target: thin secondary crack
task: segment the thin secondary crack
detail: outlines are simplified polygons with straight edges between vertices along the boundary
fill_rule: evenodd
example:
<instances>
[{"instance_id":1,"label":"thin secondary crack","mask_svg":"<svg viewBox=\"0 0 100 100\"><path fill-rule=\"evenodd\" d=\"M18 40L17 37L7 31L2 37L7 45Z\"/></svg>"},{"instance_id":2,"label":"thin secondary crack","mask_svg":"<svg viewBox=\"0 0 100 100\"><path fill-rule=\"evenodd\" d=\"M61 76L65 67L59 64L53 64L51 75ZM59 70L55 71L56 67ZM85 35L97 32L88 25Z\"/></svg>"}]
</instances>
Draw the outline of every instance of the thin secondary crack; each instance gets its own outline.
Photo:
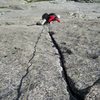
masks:
<instances>
[{"instance_id":1,"label":"thin secondary crack","mask_svg":"<svg viewBox=\"0 0 100 100\"><path fill-rule=\"evenodd\" d=\"M29 64L31 61L34 57L36 52L36 48L39 41L41 37L41 35L43 31L43 28L39 36L38 37L34 47L34 50L32 58L29 60Z\"/></svg>"},{"instance_id":2,"label":"thin secondary crack","mask_svg":"<svg viewBox=\"0 0 100 100\"><path fill-rule=\"evenodd\" d=\"M18 93L17 96L16 100L19 100L20 97L22 92L21 91L22 83L24 79L28 74L29 73L29 69L31 65L27 67L29 68L26 69L26 71L25 75L21 78L20 83L18 87L17 92Z\"/></svg>"},{"instance_id":3,"label":"thin secondary crack","mask_svg":"<svg viewBox=\"0 0 100 100\"><path fill-rule=\"evenodd\" d=\"M30 66L28 66L28 69L27 67L26 72L24 76L23 75L20 81L20 83L17 90L17 96L16 100L20 100L19 99L22 93L21 90L21 86L22 88L24 78L28 75L29 71L29 69L32 65L32 62ZM32 59L31 57L28 63L30 63L33 58L35 57L36 49L38 43L41 37L42 31L43 33L43 28L39 35L36 42L34 47L34 51L32 57Z\"/></svg>"}]
</instances>

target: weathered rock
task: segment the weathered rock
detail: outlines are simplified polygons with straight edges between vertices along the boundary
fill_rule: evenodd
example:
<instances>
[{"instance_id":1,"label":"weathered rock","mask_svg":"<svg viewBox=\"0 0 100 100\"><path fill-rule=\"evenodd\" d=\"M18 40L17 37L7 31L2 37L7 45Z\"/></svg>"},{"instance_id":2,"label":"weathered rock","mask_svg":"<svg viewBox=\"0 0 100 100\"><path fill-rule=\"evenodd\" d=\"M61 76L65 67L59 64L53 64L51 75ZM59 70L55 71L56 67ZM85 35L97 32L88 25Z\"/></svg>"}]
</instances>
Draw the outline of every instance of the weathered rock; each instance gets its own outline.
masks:
<instances>
[{"instance_id":1,"label":"weathered rock","mask_svg":"<svg viewBox=\"0 0 100 100\"><path fill-rule=\"evenodd\" d=\"M78 17L74 17L74 18L70 16L71 17L65 16L69 19L63 19L63 23L56 26L54 26L54 28L55 32L54 37L60 48L63 56L64 56L64 60L63 58L65 65L64 65L66 72L66 73L68 76L66 76L69 82L70 82L70 86L71 86L74 93L73 93L76 97L79 100L84 100L85 96L89 91L92 87L92 86L100 77L100 56L99 52L100 44L100 33L99 35L100 28L99 30L100 25L100 21L98 18L98 20L94 18L95 19L90 20L88 16L88 18L89 19L85 20ZM68 53L67 50L69 51L69 49L71 53ZM91 92L88 94L92 96ZM92 28L92 30L89 30L89 28ZM71 79L68 79L69 76ZM95 89L95 87L92 88Z\"/></svg>"},{"instance_id":2,"label":"weathered rock","mask_svg":"<svg viewBox=\"0 0 100 100\"><path fill-rule=\"evenodd\" d=\"M96 84L95 82L95 85L91 88L89 93L87 95L85 100L99 100L100 98L100 94L99 96L100 92L100 80L99 78Z\"/></svg>"},{"instance_id":3,"label":"weathered rock","mask_svg":"<svg viewBox=\"0 0 100 100\"><path fill-rule=\"evenodd\" d=\"M90 97L95 99L100 97L99 94L99 84L98 80L100 77L100 19L98 18L100 15L100 4L84 4L72 2L65 3L65 2L62 3L42 2L26 4L18 3L18 1L14 2L14 0L9 2L5 0L4 2L0 3L1 8L0 9L0 66L1 70L0 71L0 100L24 100L28 98L28 100L85 100L89 100ZM42 32L42 26L35 25L41 18L41 17L44 12L49 12L47 13L54 12L61 14L61 23L55 23L51 25L52 29L48 34L49 29L46 26ZM93 97L94 94L97 97Z\"/></svg>"},{"instance_id":4,"label":"weathered rock","mask_svg":"<svg viewBox=\"0 0 100 100\"><path fill-rule=\"evenodd\" d=\"M45 30L41 33L42 27L38 26L35 25L35 19L36 19L37 15L31 15L31 13L30 12L26 10L26 11L14 9L13 11L9 12L4 15L1 16L2 22L1 20L0 33L0 69L1 67L0 74L0 100L23 100L27 98L27 96L29 100L41 100L54 99L58 100L62 99L65 100L69 100L69 94L67 90L67 85L62 76L61 69L59 61L59 57L57 54L55 57L55 53L57 53L56 49L52 47L53 45L48 34ZM34 23L34 25L32 26L26 26L31 24L32 23ZM33 22L32 21L33 16L34 16ZM39 14L38 16L38 21L39 19ZM10 8L6 8L6 10L8 9Z\"/></svg>"}]
</instances>

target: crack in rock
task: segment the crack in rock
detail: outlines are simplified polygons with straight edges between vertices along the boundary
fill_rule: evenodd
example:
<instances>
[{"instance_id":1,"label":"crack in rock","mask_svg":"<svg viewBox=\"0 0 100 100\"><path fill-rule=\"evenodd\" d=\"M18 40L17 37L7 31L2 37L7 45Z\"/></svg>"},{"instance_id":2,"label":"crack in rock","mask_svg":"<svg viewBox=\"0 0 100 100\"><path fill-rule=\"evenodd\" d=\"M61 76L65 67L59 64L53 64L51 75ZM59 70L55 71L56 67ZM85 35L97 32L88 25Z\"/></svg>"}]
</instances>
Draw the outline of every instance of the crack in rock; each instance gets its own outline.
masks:
<instances>
[{"instance_id":1,"label":"crack in rock","mask_svg":"<svg viewBox=\"0 0 100 100\"><path fill-rule=\"evenodd\" d=\"M24 78L28 75L29 71L29 69L31 66L32 65L28 66L28 69L27 67L25 75L21 78L20 83L18 87L17 92L18 93L17 96L16 100L19 100L20 97L22 92L21 93L21 89L23 82Z\"/></svg>"},{"instance_id":2,"label":"crack in rock","mask_svg":"<svg viewBox=\"0 0 100 100\"><path fill-rule=\"evenodd\" d=\"M50 36L53 43L55 47L58 51L59 54L60 64L63 70L63 76L66 82L67 86L68 89L67 89L71 97L73 96L76 100L84 100L86 95L87 94L88 94L92 86L93 86L98 83L98 80L94 82L94 84L90 86L85 89L81 90L78 90L75 86L75 84L72 79L68 76L65 65L64 66L65 60L63 54L58 44L54 38L53 36L54 32L49 32L49 36ZM70 98L70 100L74 100L72 99Z\"/></svg>"},{"instance_id":3,"label":"crack in rock","mask_svg":"<svg viewBox=\"0 0 100 100\"><path fill-rule=\"evenodd\" d=\"M100 84L100 78L95 81L92 85L87 87L87 88L80 90L78 90L75 86L75 84L72 79L68 76L65 65L64 66L65 60L63 54L58 44L54 38L53 36L54 32L49 32L49 36L50 36L55 48L58 50L59 55L60 59L59 57L60 61L60 64L63 70L63 76L66 82L67 86L68 89L67 89L70 95L71 96L72 96L77 100L84 100L86 96L89 92L92 87L97 84ZM70 97L70 100L72 100L74 99Z\"/></svg>"},{"instance_id":4,"label":"crack in rock","mask_svg":"<svg viewBox=\"0 0 100 100\"><path fill-rule=\"evenodd\" d=\"M73 97L77 100L84 100L86 95L87 94L88 94L91 88L96 84L97 84L99 79L96 81L95 81L93 85L90 86L85 89L79 90L75 87L75 83L73 81L67 74L66 68L64 64L65 62L65 60L62 52L58 44L54 38L53 36L54 32L49 32L49 36L50 36L53 43L55 47L58 51L60 62L60 64L63 70L63 76L65 80L67 85L67 89L70 95L71 96L70 99L71 100L71 98L72 96ZM42 30L38 37L34 47L34 51L32 56L29 61L29 63L31 63L30 67L29 65L28 68L27 67L26 72L24 76L23 75L20 81L20 83L17 90L17 96L16 100L19 100L22 93L21 88L22 87L24 78L29 74L29 69L32 65L32 63L31 62L35 55L36 51L37 45L41 37L41 35L43 31L44 30Z\"/></svg>"},{"instance_id":5,"label":"crack in rock","mask_svg":"<svg viewBox=\"0 0 100 100\"><path fill-rule=\"evenodd\" d=\"M27 67L25 75L23 75L20 81L20 83L17 89L17 96L16 100L19 100L22 93L21 88L22 87L24 78L29 74L29 69L32 65L32 62L30 65L30 66ZM43 31L43 28L39 35L35 44L34 49L32 56L29 61L28 63L30 63L31 61L35 56L37 45L41 37L41 35Z\"/></svg>"}]
</instances>

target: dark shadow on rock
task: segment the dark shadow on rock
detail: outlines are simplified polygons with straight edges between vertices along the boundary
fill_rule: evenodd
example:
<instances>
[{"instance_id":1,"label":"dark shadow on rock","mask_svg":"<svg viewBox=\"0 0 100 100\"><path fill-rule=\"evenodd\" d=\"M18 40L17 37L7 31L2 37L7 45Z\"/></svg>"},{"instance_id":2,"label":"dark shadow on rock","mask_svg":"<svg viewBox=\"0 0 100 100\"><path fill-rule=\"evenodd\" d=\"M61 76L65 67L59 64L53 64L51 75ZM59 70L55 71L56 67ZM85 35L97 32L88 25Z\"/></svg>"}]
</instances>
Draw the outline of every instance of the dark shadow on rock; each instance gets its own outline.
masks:
<instances>
[{"instance_id":1,"label":"dark shadow on rock","mask_svg":"<svg viewBox=\"0 0 100 100\"><path fill-rule=\"evenodd\" d=\"M8 56L6 55L3 57L6 58Z\"/></svg>"},{"instance_id":2,"label":"dark shadow on rock","mask_svg":"<svg viewBox=\"0 0 100 100\"><path fill-rule=\"evenodd\" d=\"M88 55L89 58L96 59L99 57L97 54L92 54Z\"/></svg>"},{"instance_id":3,"label":"dark shadow on rock","mask_svg":"<svg viewBox=\"0 0 100 100\"><path fill-rule=\"evenodd\" d=\"M43 25L39 22L37 22L36 25Z\"/></svg>"},{"instance_id":4,"label":"dark shadow on rock","mask_svg":"<svg viewBox=\"0 0 100 100\"><path fill-rule=\"evenodd\" d=\"M97 17L99 20L100 16Z\"/></svg>"},{"instance_id":5,"label":"dark shadow on rock","mask_svg":"<svg viewBox=\"0 0 100 100\"><path fill-rule=\"evenodd\" d=\"M52 31L50 31L48 32L52 35L56 34Z\"/></svg>"},{"instance_id":6,"label":"dark shadow on rock","mask_svg":"<svg viewBox=\"0 0 100 100\"><path fill-rule=\"evenodd\" d=\"M100 51L92 53L87 52L87 57L93 59L97 59L100 55Z\"/></svg>"},{"instance_id":7,"label":"dark shadow on rock","mask_svg":"<svg viewBox=\"0 0 100 100\"><path fill-rule=\"evenodd\" d=\"M66 45L66 43L64 42L60 43L63 45Z\"/></svg>"},{"instance_id":8,"label":"dark shadow on rock","mask_svg":"<svg viewBox=\"0 0 100 100\"><path fill-rule=\"evenodd\" d=\"M66 47L61 47L62 51L62 53L66 53L70 55L74 53L68 48Z\"/></svg>"}]
</instances>

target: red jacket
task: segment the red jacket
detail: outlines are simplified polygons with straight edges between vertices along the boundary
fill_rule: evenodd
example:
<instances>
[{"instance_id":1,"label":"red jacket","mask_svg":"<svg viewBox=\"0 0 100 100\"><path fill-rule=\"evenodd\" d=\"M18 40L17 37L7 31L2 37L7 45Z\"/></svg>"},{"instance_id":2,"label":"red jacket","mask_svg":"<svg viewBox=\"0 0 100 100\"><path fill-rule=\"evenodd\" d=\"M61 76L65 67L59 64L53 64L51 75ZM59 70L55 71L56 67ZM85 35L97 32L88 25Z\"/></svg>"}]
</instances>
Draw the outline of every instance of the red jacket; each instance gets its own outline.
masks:
<instances>
[{"instance_id":1,"label":"red jacket","mask_svg":"<svg viewBox=\"0 0 100 100\"><path fill-rule=\"evenodd\" d=\"M53 15L51 15L48 20L49 23L53 21L55 21L60 22L59 18L58 18Z\"/></svg>"}]
</instances>

